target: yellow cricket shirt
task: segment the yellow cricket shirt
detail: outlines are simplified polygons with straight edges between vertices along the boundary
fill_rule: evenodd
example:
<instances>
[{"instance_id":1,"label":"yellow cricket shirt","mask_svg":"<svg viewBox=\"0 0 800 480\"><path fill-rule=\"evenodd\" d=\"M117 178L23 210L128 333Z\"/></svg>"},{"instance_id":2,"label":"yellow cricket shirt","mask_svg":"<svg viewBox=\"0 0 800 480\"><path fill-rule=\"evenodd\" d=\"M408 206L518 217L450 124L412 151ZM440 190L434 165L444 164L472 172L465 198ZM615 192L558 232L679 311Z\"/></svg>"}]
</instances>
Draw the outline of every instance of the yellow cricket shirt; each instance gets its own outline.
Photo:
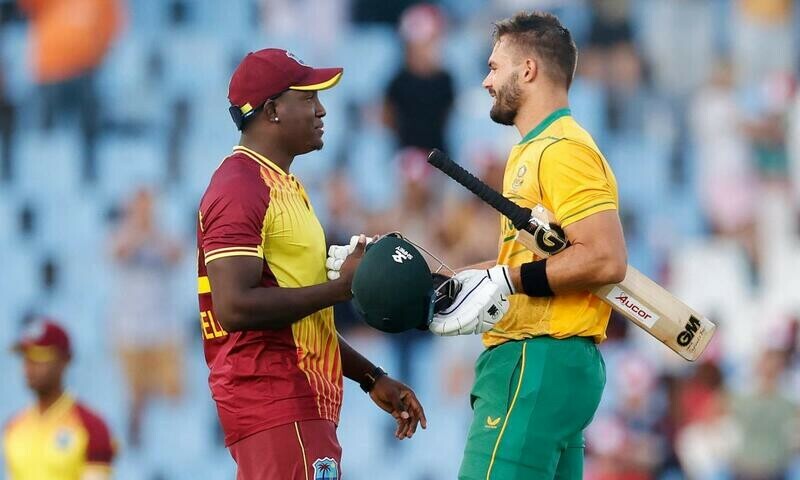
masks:
<instances>
[{"instance_id":1,"label":"yellow cricket shirt","mask_svg":"<svg viewBox=\"0 0 800 480\"><path fill-rule=\"evenodd\" d=\"M3 449L10 480L79 480L92 471L97 470L110 473L110 465L114 456L113 440L105 423L98 415L65 393L43 413L36 404L19 413L5 427L3 437Z\"/></svg>"},{"instance_id":2,"label":"yellow cricket shirt","mask_svg":"<svg viewBox=\"0 0 800 480\"><path fill-rule=\"evenodd\" d=\"M557 224L565 227L598 212L619 208L616 181L611 169L592 138L573 118L569 109L556 110L524 137L510 152L504 175L503 195L522 206L530 207L540 203L553 213ZM604 341L611 308L589 292L546 297L531 297L521 294L511 295L509 311L493 330L484 334L483 341L486 347L496 346L507 341L546 335L558 338L577 336L593 337L596 342ZM516 229L504 216L501 222L500 246L497 263L514 267L539 259L522 245L515 241Z\"/></svg>"}]
</instances>

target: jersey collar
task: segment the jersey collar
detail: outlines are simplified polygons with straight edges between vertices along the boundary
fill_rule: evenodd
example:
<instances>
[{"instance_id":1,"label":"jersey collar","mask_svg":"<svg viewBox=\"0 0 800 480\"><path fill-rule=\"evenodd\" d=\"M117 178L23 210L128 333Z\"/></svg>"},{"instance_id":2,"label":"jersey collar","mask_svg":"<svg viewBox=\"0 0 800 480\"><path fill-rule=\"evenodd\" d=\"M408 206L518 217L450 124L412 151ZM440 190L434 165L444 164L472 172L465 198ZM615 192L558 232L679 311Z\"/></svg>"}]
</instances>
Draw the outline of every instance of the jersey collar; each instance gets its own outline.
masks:
<instances>
[{"instance_id":1,"label":"jersey collar","mask_svg":"<svg viewBox=\"0 0 800 480\"><path fill-rule=\"evenodd\" d=\"M38 405L34 405L33 411L38 418L59 418L74 405L74 400L72 396L65 391L57 400L44 411L40 410Z\"/></svg>"},{"instance_id":2,"label":"jersey collar","mask_svg":"<svg viewBox=\"0 0 800 480\"><path fill-rule=\"evenodd\" d=\"M528 142L532 140L542 133L549 126L558 119L562 117L571 115L571 110L568 108L561 108L551 113L533 129L525 135L519 143L520 145Z\"/></svg>"},{"instance_id":3,"label":"jersey collar","mask_svg":"<svg viewBox=\"0 0 800 480\"><path fill-rule=\"evenodd\" d=\"M233 152L239 152L244 154L263 166L271 169L282 175L287 175L284 170L264 156L253 150L247 147L240 145L238 145L233 148Z\"/></svg>"}]
</instances>

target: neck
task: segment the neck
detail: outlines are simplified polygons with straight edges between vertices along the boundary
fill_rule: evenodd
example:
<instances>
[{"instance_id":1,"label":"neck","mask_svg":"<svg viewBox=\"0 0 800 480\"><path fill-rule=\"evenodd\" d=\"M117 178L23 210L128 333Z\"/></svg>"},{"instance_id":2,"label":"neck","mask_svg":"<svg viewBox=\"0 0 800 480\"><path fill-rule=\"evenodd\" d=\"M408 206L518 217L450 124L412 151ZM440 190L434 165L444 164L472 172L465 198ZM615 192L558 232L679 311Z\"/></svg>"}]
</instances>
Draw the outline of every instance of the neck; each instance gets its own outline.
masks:
<instances>
[{"instance_id":1,"label":"neck","mask_svg":"<svg viewBox=\"0 0 800 480\"><path fill-rule=\"evenodd\" d=\"M63 394L63 389L60 385L47 391L37 392L37 396L38 404L40 412L44 412L48 410Z\"/></svg>"},{"instance_id":2,"label":"neck","mask_svg":"<svg viewBox=\"0 0 800 480\"><path fill-rule=\"evenodd\" d=\"M284 172L289 173L290 167L294 159L294 155L288 154L279 141L273 139L261 137L256 138L246 134L242 134L240 138L239 145L243 146L252 150L267 158L272 162L281 168Z\"/></svg>"},{"instance_id":3,"label":"neck","mask_svg":"<svg viewBox=\"0 0 800 480\"><path fill-rule=\"evenodd\" d=\"M554 90L549 92L531 97L520 108L514 123L520 134L523 138L527 134L543 121L546 117L555 111L564 108L568 108L568 99L567 92L562 89Z\"/></svg>"}]
</instances>

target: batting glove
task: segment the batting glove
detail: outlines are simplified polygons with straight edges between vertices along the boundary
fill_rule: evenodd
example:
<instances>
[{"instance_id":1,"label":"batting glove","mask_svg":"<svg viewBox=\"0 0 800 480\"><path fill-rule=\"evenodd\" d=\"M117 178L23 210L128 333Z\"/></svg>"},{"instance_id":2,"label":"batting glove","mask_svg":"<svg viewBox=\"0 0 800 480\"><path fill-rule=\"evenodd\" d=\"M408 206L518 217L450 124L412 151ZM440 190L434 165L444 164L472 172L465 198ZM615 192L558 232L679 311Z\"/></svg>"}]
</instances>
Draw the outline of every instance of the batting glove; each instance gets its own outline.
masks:
<instances>
[{"instance_id":1,"label":"batting glove","mask_svg":"<svg viewBox=\"0 0 800 480\"><path fill-rule=\"evenodd\" d=\"M474 269L462 271L455 276L461 283L474 276L484 276L489 279L492 283L496 284L503 295L508 296L516 293L512 283L507 266L503 265L496 265L496 266L486 270L478 270Z\"/></svg>"},{"instance_id":2,"label":"batting glove","mask_svg":"<svg viewBox=\"0 0 800 480\"><path fill-rule=\"evenodd\" d=\"M499 287L490 280L484 271L475 271L483 273L477 275L463 276L461 290L450 307L434 315L429 327L430 332L442 336L464 335L484 333L492 329L497 322L503 318L509 307L508 297L501 292Z\"/></svg>"},{"instance_id":3,"label":"batting glove","mask_svg":"<svg viewBox=\"0 0 800 480\"><path fill-rule=\"evenodd\" d=\"M342 265L348 256L354 252L360 236L358 234L351 237L349 245L342 245L344 246L334 245L330 246L326 263L327 276L329 280L337 280L340 276L340 270ZM366 245L369 245L374 240L370 237L366 237Z\"/></svg>"}]
</instances>

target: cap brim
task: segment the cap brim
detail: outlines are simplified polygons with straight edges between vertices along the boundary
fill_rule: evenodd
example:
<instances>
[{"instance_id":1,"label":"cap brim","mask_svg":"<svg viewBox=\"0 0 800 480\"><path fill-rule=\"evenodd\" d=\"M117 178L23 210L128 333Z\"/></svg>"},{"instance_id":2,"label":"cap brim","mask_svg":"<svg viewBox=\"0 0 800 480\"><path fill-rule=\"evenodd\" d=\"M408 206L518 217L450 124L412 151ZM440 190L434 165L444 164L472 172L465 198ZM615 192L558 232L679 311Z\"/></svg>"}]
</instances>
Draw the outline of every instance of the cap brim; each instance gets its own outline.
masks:
<instances>
[{"instance_id":1,"label":"cap brim","mask_svg":"<svg viewBox=\"0 0 800 480\"><path fill-rule=\"evenodd\" d=\"M288 87L292 90L309 91L325 90L334 87L340 80L343 73L343 68L323 68L319 69L313 69L302 81L295 85Z\"/></svg>"},{"instance_id":2,"label":"cap brim","mask_svg":"<svg viewBox=\"0 0 800 480\"><path fill-rule=\"evenodd\" d=\"M13 348L14 352L36 363L44 363L52 361L59 357L62 352L58 348L51 346L44 346L26 342L18 342Z\"/></svg>"}]
</instances>

